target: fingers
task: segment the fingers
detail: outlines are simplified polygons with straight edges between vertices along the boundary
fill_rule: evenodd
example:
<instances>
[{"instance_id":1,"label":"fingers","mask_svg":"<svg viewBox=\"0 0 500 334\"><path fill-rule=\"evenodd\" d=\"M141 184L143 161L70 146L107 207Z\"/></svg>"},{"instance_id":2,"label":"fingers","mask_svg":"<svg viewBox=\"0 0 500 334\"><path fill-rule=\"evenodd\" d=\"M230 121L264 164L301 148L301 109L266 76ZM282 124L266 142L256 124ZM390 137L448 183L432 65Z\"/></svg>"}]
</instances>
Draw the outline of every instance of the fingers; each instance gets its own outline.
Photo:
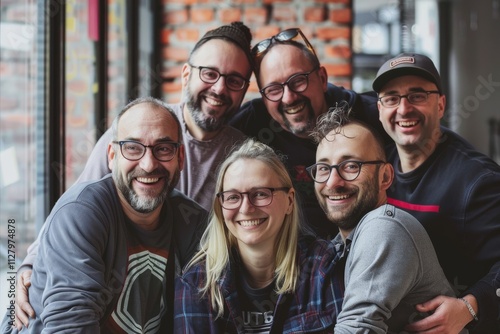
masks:
<instances>
[{"instance_id":1,"label":"fingers","mask_svg":"<svg viewBox=\"0 0 500 334\"><path fill-rule=\"evenodd\" d=\"M18 276L17 287L17 291L15 303L15 326L18 330L22 329L23 325L28 328L29 318L35 318L35 313L33 309L29 303L29 296L28 289L31 285L31 277L32 271L28 270L23 272Z\"/></svg>"}]
</instances>

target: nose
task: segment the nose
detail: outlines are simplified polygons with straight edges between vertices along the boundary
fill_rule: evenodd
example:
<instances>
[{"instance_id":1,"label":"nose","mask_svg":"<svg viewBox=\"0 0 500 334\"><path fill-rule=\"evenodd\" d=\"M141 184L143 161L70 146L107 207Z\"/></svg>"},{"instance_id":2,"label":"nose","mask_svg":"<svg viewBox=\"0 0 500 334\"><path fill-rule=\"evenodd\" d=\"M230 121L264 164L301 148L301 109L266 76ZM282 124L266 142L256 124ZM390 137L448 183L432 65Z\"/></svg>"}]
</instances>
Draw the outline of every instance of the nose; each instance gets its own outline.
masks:
<instances>
[{"instance_id":1,"label":"nose","mask_svg":"<svg viewBox=\"0 0 500 334\"><path fill-rule=\"evenodd\" d=\"M225 78L226 77L220 76L218 80L213 85L212 83L211 89L213 92L219 95L226 89Z\"/></svg>"},{"instance_id":2,"label":"nose","mask_svg":"<svg viewBox=\"0 0 500 334\"><path fill-rule=\"evenodd\" d=\"M288 86L289 85L286 85L282 88L284 89L283 91L282 102L285 104L290 105L294 103L297 98L297 94L291 90Z\"/></svg>"},{"instance_id":3,"label":"nose","mask_svg":"<svg viewBox=\"0 0 500 334\"><path fill-rule=\"evenodd\" d=\"M340 176L337 169L333 168L332 169L330 175L325 185L327 188L332 189L344 185L346 181L340 177Z\"/></svg>"},{"instance_id":4,"label":"nose","mask_svg":"<svg viewBox=\"0 0 500 334\"><path fill-rule=\"evenodd\" d=\"M409 102L407 97L403 97L400 99L400 103L397 109L399 114L404 114L410 111L413 107L413 105Z\"/></svg>"},{"instance_id":5,"label":"nose","mask_svg":"<svg viewBox=\"0 0 500 334\"><path fill-rule=\"evenodd\" d=\"M146 148L146 151L143 157L139 160L139 165L143 170L147 172L151 172L157 168L159 163L157 159L154 156L151 148Z\"/></svg>"},{"instance_id":6,"label":"nose","mask_svg":"<svg viewBox=\"0 0 500 334\"><path fill-rule=\"evenodd\" d=\"M255 208L248 198L248 194L244 194L246 195L243 195L241 204L239 210L240 213L247 213L255 211Z\"/></svg>"}]
</instances>

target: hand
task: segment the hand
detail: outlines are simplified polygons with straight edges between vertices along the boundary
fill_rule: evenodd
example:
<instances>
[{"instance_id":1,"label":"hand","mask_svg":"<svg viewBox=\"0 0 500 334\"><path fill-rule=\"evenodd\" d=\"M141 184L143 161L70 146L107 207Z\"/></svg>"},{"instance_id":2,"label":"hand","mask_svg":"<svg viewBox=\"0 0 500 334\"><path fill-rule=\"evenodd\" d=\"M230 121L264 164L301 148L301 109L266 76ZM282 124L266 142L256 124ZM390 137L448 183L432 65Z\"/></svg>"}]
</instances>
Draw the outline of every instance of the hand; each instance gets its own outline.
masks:
<instances>
[{"instance_id":1,"label":"hand","mask_svg":"<svg viewBox=\"0 0 500 334\"><path fill-rule=\"evenodd\" d=\"M29 296L28 289L31 285L31 280L32 270L24 270L18 277L16 289L17 289L16 297L15 312L15 324L16 328L20 331L24 324L24 326L28 327L29 317L33 318L35 317L35 313L29 302Z\"/></svg>"},{"instance_id":2,"label":"hand","mask_svg":"<svg viewBox=\"0 0 500 334\"><path fill-rule=\"evenodd\" d=\"M455 334L460 332L472 319L472 317L464 302L454 297L442 296L438 296L424 303L416 305L417 312L429 312L434 313L423 319L406 326L405 330L410 332L430 334L439 333L444 333ZM466 297L470 297L474 298L471 294Z\"/></svg>"}]
</instances>

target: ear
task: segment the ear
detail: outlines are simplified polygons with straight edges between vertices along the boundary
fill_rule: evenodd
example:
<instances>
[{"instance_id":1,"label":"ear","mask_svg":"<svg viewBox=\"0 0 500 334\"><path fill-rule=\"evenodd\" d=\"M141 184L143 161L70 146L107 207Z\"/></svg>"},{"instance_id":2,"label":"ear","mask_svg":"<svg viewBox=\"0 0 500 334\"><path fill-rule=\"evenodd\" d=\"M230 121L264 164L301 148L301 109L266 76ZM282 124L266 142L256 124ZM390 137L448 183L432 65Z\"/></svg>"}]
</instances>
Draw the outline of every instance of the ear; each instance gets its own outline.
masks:
<instances>
[{"instance_id":1,"label":"ear","mask_svg":"<svg viewBox=\"0 0 500 334\"><path fill-rule=\"evenodd\" d=\"M287 215L292 213L293 209L295 196L295 192L294 188L291 188L288 193L288 206L286 212Z\"/></svg>"},{"instance_id":2,"label":"ear","mask_svg":"<svg viewBox=\"0 0 500 334\"><path fill-rule=\"evenodd\" d=\"M179 170L182 171L184 167L185 161L185 148L184 144L181 144L178 149L178 156Z\"/></svg>"},{"instance_id":3,"label":"ear","mask_svg":"<svg viewBox=\"0 0 500 334\"><path fill-rule=\"evenodd\" d=\"M113 145L114 144L110 142L108 145L107 151L108 159L108 167L112 172L113 168L114 160L116 154L115 149Z\"/></svg>"},{"instance_id":4,"label":"ear","mask_svg":"<svg viewBox=\"0 0 500 334\"><path fill-rule=\"evenodd\" d=\"M323 66L321 66L318 71L322 83L323 91L325 92L327 91L328 81L328 76L326 68Z\"/></svg>"},{"instance_id":5,"label":"ear","mask_svg":"<svg viewBox=\"0 0 500 334\"><path fill-rule=\"evenodd\" d=\"M182 67L181 74L181 78L182 90L184 90L187 85L191 68L188 63L184 63L184 64Z\"/></svg>"},{"instance_id":6,"label":"ear","mask_svg":"<svg viewBox=\"0 0 500 334\"><path fill-rule=\"evenodd\" d=\"M389 163L385 163L381 166L380 170L381 176L379 180L381 190L386 191L391 185L393 181L394 177L394 171L393 166Z\"/></svg>"},{"instance_id":7,"label":"ear","mask_svg":"<svg viewBox=\"0 0 500 334\"><path fill-rule=\"evenodd\" d=\"M441 119L444 115L446 104L446 97L444 94L439 96L438 105L438 111L439 119Z\"/></svg>"}]
</instances>

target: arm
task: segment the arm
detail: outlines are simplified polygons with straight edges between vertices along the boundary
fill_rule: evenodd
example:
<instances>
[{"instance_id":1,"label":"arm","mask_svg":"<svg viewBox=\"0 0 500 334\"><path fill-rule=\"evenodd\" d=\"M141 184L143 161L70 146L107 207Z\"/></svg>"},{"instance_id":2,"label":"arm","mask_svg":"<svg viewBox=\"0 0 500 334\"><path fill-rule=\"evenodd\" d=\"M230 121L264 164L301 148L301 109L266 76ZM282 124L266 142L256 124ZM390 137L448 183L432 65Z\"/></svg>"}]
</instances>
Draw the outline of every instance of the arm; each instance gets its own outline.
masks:
<instances>
[{"instance_id":1,"label":"arm","mask_svg":"<svg viewBox=\"0 0 500 334\"><path fill-rule=\"evenodd\" d=\"M106 218L102 216L97 208L74 202L62 206L48 219L45 233L41 235L39 251L39 255L34 265L34 270L32 280L34 290L32 294L33 303L38 303L41 307L38 315L44 325L44 333L57 333L66 330L72 330L76 333L98 333L100 320L104 313L109 299L110 289L104 278L105 265L103 258L106 247L109 228L106 223Z\"/></svg>"}]
</instances>

